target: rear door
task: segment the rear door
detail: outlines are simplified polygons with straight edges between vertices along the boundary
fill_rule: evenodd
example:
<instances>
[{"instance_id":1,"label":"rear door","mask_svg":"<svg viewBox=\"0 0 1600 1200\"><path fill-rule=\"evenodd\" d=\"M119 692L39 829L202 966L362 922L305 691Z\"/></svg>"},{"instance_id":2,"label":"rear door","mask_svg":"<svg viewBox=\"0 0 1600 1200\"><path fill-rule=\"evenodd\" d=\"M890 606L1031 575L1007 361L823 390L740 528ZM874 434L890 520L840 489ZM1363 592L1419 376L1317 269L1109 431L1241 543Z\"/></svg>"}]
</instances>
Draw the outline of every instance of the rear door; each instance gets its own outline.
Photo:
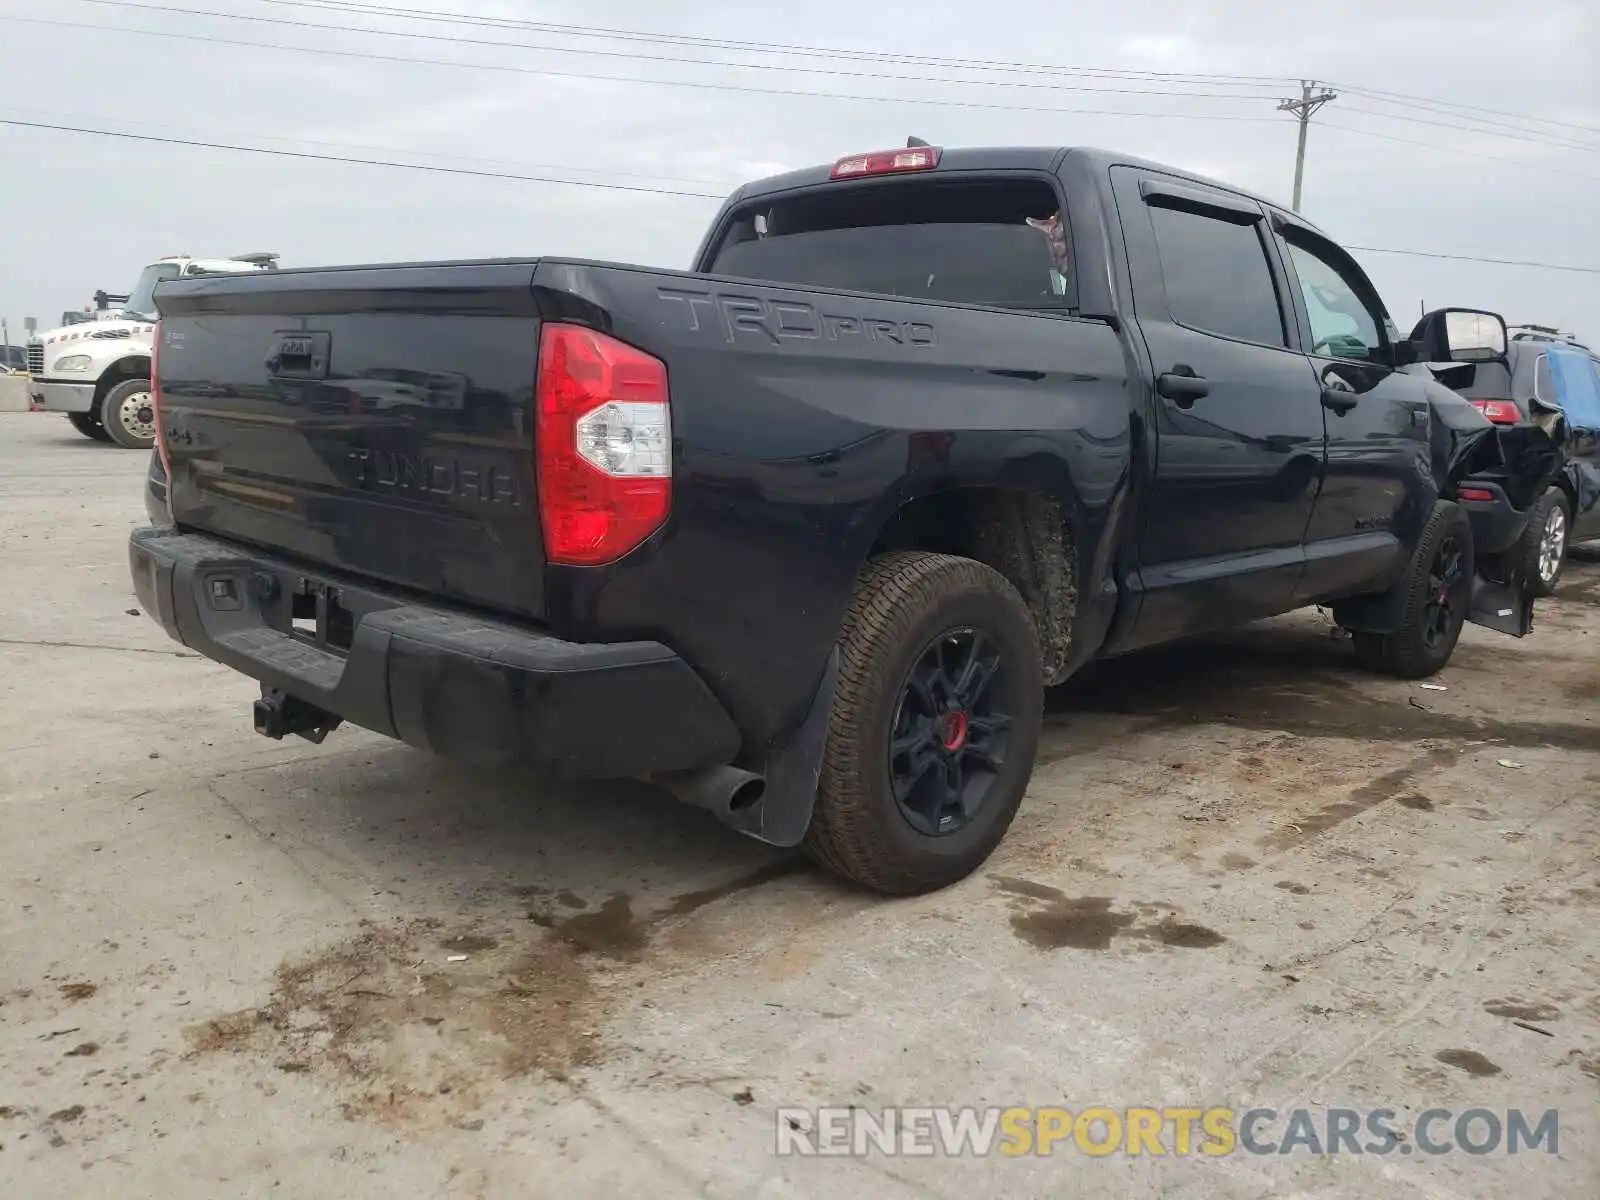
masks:
<instances>
[{"instance_id":1,"label":"rear door","mask_svg":"<svg viewBox=\"0 0 1600 1200\"><path fill-rule=\"evenodd\" d=\"M1429 409L1424 378L1394 370L1390 319L1370 281L1347 253L1311 228L1281 213L1274 221L1293 288L1296 315L1326 412L1328 455L1324 480L1306 535L1307 569L1298 589L1299 599L1325 598L1381 581L1398 565L1402 546L1412 546L1429 514L1437 490L1430 471L1418 467L1429 462Z\"/></svg>"},{"instance_id":2,"label":"rear door","mask_svg":"<svg viewBox=\"0 0 1600 1200\"><path fill-rule=\"evenodd\" d=\"M1264 209L1249 197L1146 170L1120 166L1111 172L1126 239L1138 321L1155 375L1156 460L1139 541L1138 580L1145 595L1132 643L1147 644L1287 609L1303 566L1302 540L1313 507L1324 459L1324 421L1315 374L1291 339L1285 277L1270 248Z\"/></svg>"},{"instance_id":3,"label":"rear door","mask_svg":"<svg viewBox=\"0 0 1600 1200\"><path fill-rule=\"evenodd\" d=\"M1563 447L1567 459L1566 472L1574 507L1572 536L1576 541L1600 537L1600 360L1583 349L1558 344L1549 346L1539 357L1535 378L1535 397L1543 404L1562 412L1565 428Z\"/></svg>"},{"instance_id":4,"label":"rear door","mask_svg":"<svg viewBox=\"0 0 1600 1200\"><path fill-rule=\"evenodd\" d=\"M222 275L164 285L157 299L162 318L158 363L162 427L171 461L171 510L178 524L280 553L305 564L309 574L346 572L509 613L542 614L544 557L534 478L532 400L538 357L539 325L530 286L533 262L357 268Z\"/></svg>"}]
</instances>

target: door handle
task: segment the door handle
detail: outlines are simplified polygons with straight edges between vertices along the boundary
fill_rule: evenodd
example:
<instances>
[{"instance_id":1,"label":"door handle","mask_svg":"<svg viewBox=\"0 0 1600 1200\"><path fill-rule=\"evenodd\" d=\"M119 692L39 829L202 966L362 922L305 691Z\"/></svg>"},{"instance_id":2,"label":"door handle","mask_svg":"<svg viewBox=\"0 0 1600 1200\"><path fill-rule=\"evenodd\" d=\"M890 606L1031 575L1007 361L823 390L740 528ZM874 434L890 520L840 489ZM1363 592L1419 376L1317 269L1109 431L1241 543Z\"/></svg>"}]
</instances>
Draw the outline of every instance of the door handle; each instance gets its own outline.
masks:
<instances>
[{"instance_id":1,"label":"door handle","mask_svg":"<svg viewBox=\"0 0 1600 1200\"><path fill-rule=\"evenodd\" d=\"M1187 366L1180 365L1158 377L1156 384L1158 394L1172 401L1180 408L1190 408L1195 401L1208 395L1210 383Z\"/></svg>"},{"instance_id":2,"label":"door handle","mask_svg":"<svg viewBox=\"0 0 1600 1200\"><path fill-rule=\"evenodd\" d=\"M1358 397L1349 391L1333 388L1323 388L1321 394L1322 406L1340 416L1347 414L1358 405Z\"/></svg>"}]
</instances>

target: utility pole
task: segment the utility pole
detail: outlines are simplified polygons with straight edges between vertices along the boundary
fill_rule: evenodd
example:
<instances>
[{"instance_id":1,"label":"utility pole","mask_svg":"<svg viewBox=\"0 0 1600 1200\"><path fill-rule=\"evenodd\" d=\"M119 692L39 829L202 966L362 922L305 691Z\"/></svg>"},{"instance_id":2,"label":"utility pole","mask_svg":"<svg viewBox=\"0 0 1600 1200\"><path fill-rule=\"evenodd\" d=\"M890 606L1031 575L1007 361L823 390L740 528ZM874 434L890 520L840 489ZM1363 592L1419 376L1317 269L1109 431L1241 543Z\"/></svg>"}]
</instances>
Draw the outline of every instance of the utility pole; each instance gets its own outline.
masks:
<instances>
[{"instance_id":1,"label":"utility pole","mask_svg":"<svg viewBox=\"0 0 1600 1200\"><path fill-rule=\"evenodd\" d=\"M1296 213L1300 210L1302 187L1308 128L1311 116L1326 104L1337 98L1338 94L1324 87L1314 93L1315 81L1302 80L1302 95L1298 100L1288 99L1281 101L1277 108L1296 114L1299 123L1298 142L1293 187L1292 208Z\"/></svg>"}]
</instances>

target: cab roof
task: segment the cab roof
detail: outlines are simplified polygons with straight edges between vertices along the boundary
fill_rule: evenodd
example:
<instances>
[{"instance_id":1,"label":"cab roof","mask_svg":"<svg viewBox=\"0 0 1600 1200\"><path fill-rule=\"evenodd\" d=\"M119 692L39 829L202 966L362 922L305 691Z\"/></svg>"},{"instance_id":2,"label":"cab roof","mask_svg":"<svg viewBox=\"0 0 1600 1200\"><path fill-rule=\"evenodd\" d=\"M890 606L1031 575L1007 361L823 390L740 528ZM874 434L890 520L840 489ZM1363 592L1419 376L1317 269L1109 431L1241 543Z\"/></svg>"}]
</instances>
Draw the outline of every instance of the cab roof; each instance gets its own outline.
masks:
<instances>
[{"instance_id":1,"label":"cab roof","mask_svg":"<svg viewBox=\"0 0 1600 1200\"><path fill-rule=\"evenodd\" d=\"M938 166L925 174L917 172L918 179L958 173L1020 171L1055 173L1069 156L1100 174L1115 166L1129 166L1158 172L1190 182L1220 189L1258 202L1271 211L1283 214L1315 230L1316 226L1278 202L1234 185L1132 155L1088 147L1021 147L941 148ZM740 187L729 197L728 204L744 204L759 198L840 183L831 179L832 162L752 181ZM884 178L909 178L905 175Z\"/></svg>"}]
</instances>

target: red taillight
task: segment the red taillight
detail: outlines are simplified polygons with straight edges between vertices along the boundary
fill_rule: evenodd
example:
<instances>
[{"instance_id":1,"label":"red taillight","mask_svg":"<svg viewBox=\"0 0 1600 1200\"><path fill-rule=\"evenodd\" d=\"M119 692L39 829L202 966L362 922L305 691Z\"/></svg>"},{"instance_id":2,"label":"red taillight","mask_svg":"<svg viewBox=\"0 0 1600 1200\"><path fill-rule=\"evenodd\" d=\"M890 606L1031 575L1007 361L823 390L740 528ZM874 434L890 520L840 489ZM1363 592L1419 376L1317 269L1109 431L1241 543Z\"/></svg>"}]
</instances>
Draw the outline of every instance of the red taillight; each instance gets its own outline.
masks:
<instances>
[{"instance_id":1,"label":"red taillight","mask_svg":"<svg viewBox=\"0 0 1600 1200\"><path fill-rule=\"evenodd\" d=\"M1488 400L1477 399L1470 401L1491 423L1513 425L1520 421L1520 414L1514 402L1503 400Z\"/></svg>"},{"instance_id":2,"label":"red taillight","mask_svg":"<svg viewBox=\"0 0 1600 1200\"><path fill-rule=\"evenodd\" d=\"M1495 494L1487 489L1472 487L1462 487L1458 489L1458 499L1463 501L1490 502L1495 500Z\"/></svg>"},{"instance_id":3,"label":"red taillight","mask_svg":"<svg viewBox=\"0 0 1600 1200\"><path fill-rule=\"evenodd\" d=\"M830 178L834 180L866 176L936 169L940 158L940 150L935 147L918 147L905 149L882 151L852 156L839 160L832 169Z\"/></svg>"},{"instance_id":4,"label":"red taillight","mask_svg":"<svg viewBox=\"0 0 1600 1200\"><path fill-rule=\"evenodd\" d=\"M170 505L170 489L172 485L172 474L169 450L167 445L160 401L160 378L159 361L162 338L162 328L159 321L153 326L150 373L150 395L155 431L156 448L168 482Z\"/></svg>"},{"instance_id":5,"label":"red taillight","mask_svg":"<svg viewBox=\"0 0 1600 1200\"><path fill-rule=\"evenodd\" d=\"M581 326L548 323L542 330L536 391L536 464L546 558L551 564L598 565L616 560L638 546L667 519L671 498L671 431L666 366L661 361L611 337Z\"/></svg>"}]
</instances>

